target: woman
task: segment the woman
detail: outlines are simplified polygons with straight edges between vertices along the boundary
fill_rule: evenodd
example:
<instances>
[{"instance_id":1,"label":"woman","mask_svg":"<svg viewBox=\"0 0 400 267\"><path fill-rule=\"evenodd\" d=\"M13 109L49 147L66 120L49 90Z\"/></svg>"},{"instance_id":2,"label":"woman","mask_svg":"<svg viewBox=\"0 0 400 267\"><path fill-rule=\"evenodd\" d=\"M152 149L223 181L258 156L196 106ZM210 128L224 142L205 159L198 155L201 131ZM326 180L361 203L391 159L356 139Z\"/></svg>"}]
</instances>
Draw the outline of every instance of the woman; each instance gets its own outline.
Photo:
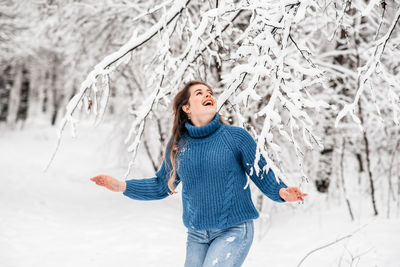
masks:
<instances>
[{"instance_id":1,"label":"woman","mask_svg":"<svg viewBox=\"0 0 400 267\"><path fill-rule=\"evenodd\" d=\"M308 194L303 193L296 187L287 187L281 179L277 182L273 171L263 172L262 168L267 164L262 156L258 164L261 171L257 174L252 166L255 158L256 150L256 143L249 133L242 128L225 124L217 112L217 103L210 86L200 81L189 81L175 97L173 103L174 120L171 138L167 146L163 163L154 178L144 179L134 179L123 182L106 175L101 175L91 178L95 183L134 199L141 200L149 200L162 199L174 193L177 185L182 181L182 190L183 222L187 229L186 257L185 266L241 266L248 253L253 240L253 220L259 217L259 213L255 208L251 198L250 187L246 186L247 182L246 174L266 196L277 202L294 201L304 201L303 197Z\"/></svg>"}]
</instances>

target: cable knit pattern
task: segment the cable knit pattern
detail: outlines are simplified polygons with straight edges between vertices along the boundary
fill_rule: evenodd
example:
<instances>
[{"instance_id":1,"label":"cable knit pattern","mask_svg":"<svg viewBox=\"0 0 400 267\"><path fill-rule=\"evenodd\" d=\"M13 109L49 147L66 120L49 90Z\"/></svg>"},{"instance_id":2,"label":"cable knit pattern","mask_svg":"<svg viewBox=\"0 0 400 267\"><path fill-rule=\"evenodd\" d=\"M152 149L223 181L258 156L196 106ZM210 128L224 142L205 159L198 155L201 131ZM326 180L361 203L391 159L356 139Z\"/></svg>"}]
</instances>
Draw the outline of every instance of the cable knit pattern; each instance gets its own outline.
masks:
<instances>
[{"instance_id":1,"label":"cable knit pattern","mask_svg":"<svg viewBox=\"0 0 400 267\"><path fill-rule=\"evenodd\" d=\"M234 195L234 178L230 176L227 176L227 179L225 179L226 184L226 188L224 198L223 204L222 204L220 217L219 221L219 225L228 225L230 212L232 201L232 199Z\"/></svg>"},{"instance_id":2,"label":"cable knit pattern","mask_svg":"<svg viewBox=\"0 0 400 267\"><path fill-rule=\"evenodd\" d=\"M182 217L184 225L188 228L196 230L223 229L248 220L258 218L259 214L254 205L251 198L250 187L244 188L247 182L246 173L259 189L268 197L277 202L285 202L279 195L279 188L287 187L280 177L278 183L273 171L256 173L251 171L256 152L256 143L250 134L242 128L235 126L231 126L220 123L218 113L210 123L199 128L186 121L185 125L186 131L179 143L180 152L177 158L177 175L176 186L182 181L182 199L183 213ZM151 200L162 199L168 196L170 192L167 183L172 167L169 157L169 150L167 145L164 160L155 177L142 179L132 179L126 181L126 189L123 194L133 199L142 200ZM267 164L262 155L258 164L261 170Z\"/></svg>"}]
</instances>

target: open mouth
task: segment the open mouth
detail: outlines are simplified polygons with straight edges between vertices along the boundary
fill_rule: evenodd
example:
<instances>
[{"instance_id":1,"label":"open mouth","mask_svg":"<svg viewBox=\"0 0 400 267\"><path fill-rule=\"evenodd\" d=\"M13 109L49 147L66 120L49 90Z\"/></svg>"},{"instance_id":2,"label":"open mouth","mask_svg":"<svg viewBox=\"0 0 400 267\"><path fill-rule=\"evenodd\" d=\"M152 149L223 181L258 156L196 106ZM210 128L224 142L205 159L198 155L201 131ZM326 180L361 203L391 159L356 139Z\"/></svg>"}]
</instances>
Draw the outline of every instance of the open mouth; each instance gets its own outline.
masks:
<instances>
[{"instance_id":1,"label":"open mouth","mask_svg":"<svg viewBox=\"0 0 400 267\"><path fill-rule=\"evenodd\" d=\"M212 100L210 99L206 100L204 103L203 101L203 106L213 106L214 104Z\"/></svg>"}]
</instances>

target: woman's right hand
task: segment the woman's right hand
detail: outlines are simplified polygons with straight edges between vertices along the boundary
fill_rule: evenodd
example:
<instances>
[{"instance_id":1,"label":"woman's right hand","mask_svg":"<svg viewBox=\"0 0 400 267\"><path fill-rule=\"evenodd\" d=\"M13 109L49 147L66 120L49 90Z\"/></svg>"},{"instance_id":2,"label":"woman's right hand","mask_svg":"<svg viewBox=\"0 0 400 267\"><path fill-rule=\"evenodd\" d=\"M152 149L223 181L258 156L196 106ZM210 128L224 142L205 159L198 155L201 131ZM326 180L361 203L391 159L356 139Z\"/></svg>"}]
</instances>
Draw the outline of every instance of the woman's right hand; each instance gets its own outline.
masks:
<instances>
[{"instance_id":1,"label":"woman's right hand","mask_svg":"<svg viewBox=\"0 0 400 267\"><path fill-rule=\"evenodd\" d=\"M126 182L122 182L118 180L117 179L107 175L98 175L89 179L94 182L98 185L103 186L108 189L115 192L124 192L126 188Z\"/></svg>"}]
</instances>

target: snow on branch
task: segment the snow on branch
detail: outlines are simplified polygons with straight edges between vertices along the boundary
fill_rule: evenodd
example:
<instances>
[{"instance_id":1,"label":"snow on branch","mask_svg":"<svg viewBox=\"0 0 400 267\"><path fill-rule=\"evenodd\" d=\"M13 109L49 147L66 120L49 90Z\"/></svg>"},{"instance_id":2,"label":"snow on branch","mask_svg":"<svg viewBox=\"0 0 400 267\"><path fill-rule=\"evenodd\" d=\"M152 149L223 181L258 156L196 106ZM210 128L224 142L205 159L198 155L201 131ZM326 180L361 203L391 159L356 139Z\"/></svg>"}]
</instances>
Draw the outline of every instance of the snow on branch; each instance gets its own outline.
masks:
<instances>
[{"instance_id":1,"label":"snow on branch","mask_svg":"<svg viewBox=\"0 0 400 267\"><path fill-rule=\"evenodd\" d=\"M236 112L240 111L239 105L247 107L253 102L259 103L259 109L253 118L265 117L259 135L256 134L257 144L256 156L252 170L258 174L260 170L258 165L261 155L266 159L267 164L262 171L268 172L271 167L278 176L284 176L265 150L265 145L270 148L269 152L278 158L281 149L273 132L275 131L294 146L300 168L303 178L308 179L302 168L302 150L297 133L299 131L305 145L312 149L312 141L322 148L320 140L313 132L313 123L305 108L317 109L328 106L323 100L315 100L306 88L326 81L322 78L322 72L312 61L312 54L304 47L296 43L290 33L294 23L303 20L307 6L313 6L313 2L300 2L293 1L289 3L272 4L269 9L262 12L255 10L251 17L249 25L235 43L241 43L233 57L237 62L242 59L242 64L235 64L230 73L223 76L223 83L228 84L228 88L224 90L218 100L219 108L232 96ZM260 80L267 78L269 85L268 96L268 103L263 104L266 90L261 88ZM249 80L242 91L235 94L248 76ZM287 123L282 119L283 110L287 112L289 119ZM299 60L300 55L311 67L306 67ZM239 120L244 123L243 114L237 114ZM309 77L302 80L298 77ZM263 18L268 17L268 22Z\"/></svg>"},{"instance_id":2,"label":"snow on branch","mask_svg":"<svg viewBox=\"0 0 400 267\"><path fill-rule=\"evenodd\" d=\"M357 123L361 130L363 129L360 119L355 115L355 109L358 102L364 90L366 83L377 70L380 69L379 66L381 63L381 58L387 44L396 26L400 19L400 6L396 13L393 21L386 34L376 41L376 44L373 49L373 54L369 58L365 65L359 69L358 78L358 87L356 95L353 102L344 106L337 116L335 123L335 127L337 127L340 120L348 114L350 114L354 121ZM395 113L394 118L395 123L398 124L397 113ZM394 103L393 108L394 112L398 111L398 107Z\"/></svg>"},{"instance_id":3,"label":"snow on branch","mask_svg":"<svg viewBox=\"0 0 400 267\"><path fill-rule=\"evenodd\" d=\"M73 118L73 113L84 96L87 90L92 88L96 93L96 82L99 77L108 81L108 75L127 59L128 53L143 45L153 37L175 18L188 4L191 0L180 0L174 2L174 4L163 17L159 22L154 25L148 30L139 36L133 34L129 41L122 46L119 50L107 56L99 63L98 63L81 84L78 92L69 102L66 108L67 110L58 131L58 138L56 148L50 160L45 168L46 171L51 163L58 149L61 139L62 132L68 122L71 126L73 133L78 119ZM105 107L100 107L100 111L104 113ZM106 104L106 100L102 100L100 104ZM104 90L108 91L108 84ZM104 97L108 98L107 92ZM97 115L102 117L102 113Z\"/></svg>"}]
</instances>

